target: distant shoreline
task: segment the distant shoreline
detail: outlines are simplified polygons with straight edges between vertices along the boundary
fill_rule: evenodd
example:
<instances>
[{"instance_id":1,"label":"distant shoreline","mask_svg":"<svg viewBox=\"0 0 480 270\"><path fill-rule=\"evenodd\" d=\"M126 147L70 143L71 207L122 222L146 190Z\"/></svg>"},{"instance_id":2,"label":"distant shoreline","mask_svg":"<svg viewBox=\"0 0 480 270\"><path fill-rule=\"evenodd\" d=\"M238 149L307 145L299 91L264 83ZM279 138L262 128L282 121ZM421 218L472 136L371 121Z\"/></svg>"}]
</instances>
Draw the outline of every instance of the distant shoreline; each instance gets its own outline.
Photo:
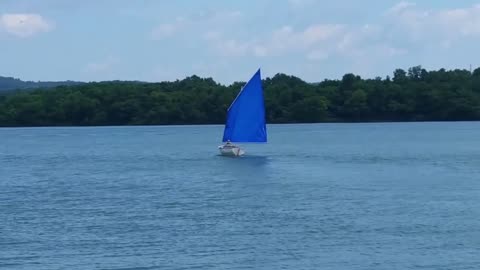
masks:
<instances>
[{"instance_id":1,"label":"distant shoreline","mask_svg":"<svg viewBox=\"0 0 480 270\"><path fill-rule=\"evenodd\" d=\"M355 74L345 74L341 80L327 80L314 84L306 82L297 77L281 74L263 80L267 123L275 124L328 123L439 122L480 121L480 67L473 71L463 70L444 70L429 71L417 66L407 70L397 69L390 78L363 79ZM227 110L244 83L238 82L227 86L217 83L211 78L201 78L197 76L191 76L182 80L156 83L122 82L87 83L75 85L0 93L0 126L5 127L105 126L157 126L180 125L208 125L225 123Z\"/></svg>"},{"instance_id":2,"label":"distant shoreline","mask_svg":"<svg viewBox=\"0 0 480 270\"><path fill-rule=\"evenodd\" d=\"M47 126L0 126L0 130L2 129L41 128L120 128L143 127L160 127L164 128L173 127L214 127L212 126L223 127L225 124L165 124L163 125L83 125L85 126L77 125L69 125ZM329 125L331 124L336 125L343 124L347 125L354 124L409 124L422 123L426 124L447 123L480 123L480 120L460 120L456 121L375 121L353 122L323 122L301 123L267 123L267 126L309 125Z\"/></svg>"}]
</instances>

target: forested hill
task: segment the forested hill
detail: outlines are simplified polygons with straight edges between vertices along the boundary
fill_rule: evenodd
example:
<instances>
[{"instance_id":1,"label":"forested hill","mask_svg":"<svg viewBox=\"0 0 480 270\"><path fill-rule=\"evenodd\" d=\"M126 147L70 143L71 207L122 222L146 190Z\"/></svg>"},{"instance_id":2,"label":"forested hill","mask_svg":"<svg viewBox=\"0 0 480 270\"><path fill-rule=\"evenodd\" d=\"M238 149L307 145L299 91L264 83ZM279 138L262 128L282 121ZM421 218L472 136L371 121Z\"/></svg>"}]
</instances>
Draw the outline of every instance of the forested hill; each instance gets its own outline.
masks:
<instances>
[{"instance_id":1,"label":"forested hill","mask_svg":"<svg viewBox=\"0 0 480 270\"><path fill-rule=\"evenodd\" d=\"M19 79L10 77L4 77L0 76L0 92L5 91L19 89L43 88L49 88L64 85L77 85L82 83L80 82L71 81L49 82L41 82L27 81L23 81Z\"/></svg>"},{"instance_id":2,"label":"forested hill","mask_svg":"<svg viewBox=\"0 0 480 270\"><path fill-rule=\"evenodd\" d=\"M264 80L267 115L269 123L288 123L342 121L437 121L480 120L480 68L472 72L465 70L445 70L427 71L418 66L405 71L400 69L395 70L392 77L371 79L364 79L352 74L345 74L341 80L326 80L317 84L308 83L296 77L280 74ZM212 79L193 76L179 81L155 83L114 82L90 83L74 86L62 86L47 90L21 91L0 96L0 126L46 126L69 125L143 125L166 124L201 124L224 123L227 109L244 83L236 83L226 86L217 83Z\"/></svg>"}]
</instances>

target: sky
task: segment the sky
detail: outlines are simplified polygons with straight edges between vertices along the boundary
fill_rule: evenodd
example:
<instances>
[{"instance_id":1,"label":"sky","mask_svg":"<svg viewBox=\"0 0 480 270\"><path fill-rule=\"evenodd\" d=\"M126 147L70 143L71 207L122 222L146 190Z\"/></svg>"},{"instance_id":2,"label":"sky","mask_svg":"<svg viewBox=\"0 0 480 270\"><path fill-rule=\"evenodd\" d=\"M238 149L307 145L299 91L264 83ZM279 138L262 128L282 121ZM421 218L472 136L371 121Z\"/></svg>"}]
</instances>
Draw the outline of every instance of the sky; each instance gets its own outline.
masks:
<instances>
[{"instance_id":1,"label":"sky","mask_svg":"<svg viewBox=\"0 0 480 270\"><path fill-rule=\"evenodd\" d=\"M392 74L394 69L421 65L428 70L443 68L450 69L476 67L480 65L479 43L480 39L480 1L459 0L451 1L425 0L409 1L375 0L250 0L236 1L214 0L107 0L89 1L67 0L0 0L0 76L9 76L29 80L68 80L91 81L113 80L170 81L193 75L212 78L223 84L247 80L261 67L263 77L270 77L278 73L297 76L308 82L317 82L327 79L339 79L346 73L354 73L366 78L383 77Z\"/></svg>"}]
</instances>

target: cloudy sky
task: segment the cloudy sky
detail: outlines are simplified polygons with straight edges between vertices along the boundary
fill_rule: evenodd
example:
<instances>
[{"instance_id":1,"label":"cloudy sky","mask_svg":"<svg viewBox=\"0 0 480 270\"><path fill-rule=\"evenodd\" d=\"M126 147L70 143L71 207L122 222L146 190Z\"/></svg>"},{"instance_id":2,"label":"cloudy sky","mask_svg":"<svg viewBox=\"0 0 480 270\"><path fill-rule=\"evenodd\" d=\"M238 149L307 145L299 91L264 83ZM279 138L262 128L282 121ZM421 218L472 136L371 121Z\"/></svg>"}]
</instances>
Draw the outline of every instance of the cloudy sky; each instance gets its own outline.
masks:
<instances>
[{"instance_id":1,"label":"cloudy sky","mask_svg":"<svg viewBox=\"0 0 480 270\"><path fill-rule=\"evenodd\" d=\"M307 81L314 82L329 78L339 78L348 71L367 77L390 75L394 69L420 65L428 69L476 67L480 65L480 1L460 0L451 1L425 0L414 2L383 0L339 0L335 1L313 0L252 0L236 1L214 0L137 0L108 0L88 1L66 0L0 0L0 75L17 77L28 80L72 80L93 81L114 79L156 81L180 79L193 74L205 77L211 77L220 82L245 81L261 66L264 78L280 72L298 76Z\"/></svg>"}]
</instances>

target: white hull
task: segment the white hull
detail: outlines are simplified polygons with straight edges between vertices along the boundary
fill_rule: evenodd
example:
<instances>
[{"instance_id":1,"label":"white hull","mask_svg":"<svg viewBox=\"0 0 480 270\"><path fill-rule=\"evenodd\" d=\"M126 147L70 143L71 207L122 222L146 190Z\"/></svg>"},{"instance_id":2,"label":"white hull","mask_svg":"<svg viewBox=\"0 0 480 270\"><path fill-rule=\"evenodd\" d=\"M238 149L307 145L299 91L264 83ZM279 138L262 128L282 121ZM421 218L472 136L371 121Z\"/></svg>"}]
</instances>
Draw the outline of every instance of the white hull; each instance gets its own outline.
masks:
<instances>
[{"instance_id":1,"label":"white hull","mask_svg":"<svg viewBox=\"0 0 480 270\"><path fill-rule=\"evenodd\" d=\"M228 156L241 156L245 154L245 153L242 149L237 146L219 146L219 148L221 155Z\"/></svg>"}]
</instances>

